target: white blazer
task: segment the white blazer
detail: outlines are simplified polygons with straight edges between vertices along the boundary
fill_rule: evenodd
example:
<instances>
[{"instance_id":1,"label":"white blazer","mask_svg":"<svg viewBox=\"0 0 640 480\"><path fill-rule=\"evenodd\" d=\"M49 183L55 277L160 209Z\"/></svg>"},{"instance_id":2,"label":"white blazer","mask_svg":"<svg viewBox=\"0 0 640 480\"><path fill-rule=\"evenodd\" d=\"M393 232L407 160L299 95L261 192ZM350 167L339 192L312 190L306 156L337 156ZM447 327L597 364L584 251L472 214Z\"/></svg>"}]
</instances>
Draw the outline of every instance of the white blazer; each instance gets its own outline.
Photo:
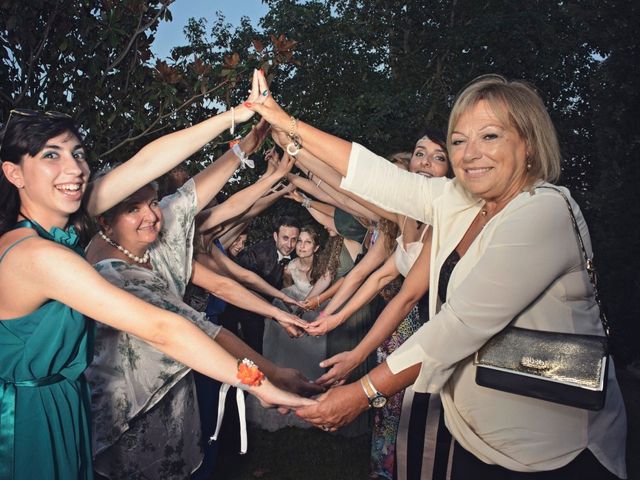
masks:
<instances>
[{"instance_id":1,"label":"white blazer","mask_svg":"<svg viewBox=\"0 0 640 480\"><path fill-rule=\"evenodd\" d=\"M515 325L532 329L604 335L590 282L583 267L583 256L577 242L566 204L560 195L547 189L519 193L505 208L489 221L456 266L449 281L445 304L439 305L437 292L440 270L445 260L458 244L485 202L471 195L454 179L436 178L430 179L405 172L357 144L353 144L347 175L342 182L342 187L383 208L431 224L433 229L429 300L430 320L386 360L391 371L396 373L418 363L423 364L413 388L417 391L440 392L448 428L459 444L483 461L517 471L530 472L561 468L587 447L605 467L620 477L626 478L625 456L626 420L624 406L612 362L609 371L607 399L603 410L594 412L497 391L476 385L473 355L485 342L515 319ZM586 224L578 206L571 200L587 252L591 255L591 242Z\"/></svg>"}]
</instances>

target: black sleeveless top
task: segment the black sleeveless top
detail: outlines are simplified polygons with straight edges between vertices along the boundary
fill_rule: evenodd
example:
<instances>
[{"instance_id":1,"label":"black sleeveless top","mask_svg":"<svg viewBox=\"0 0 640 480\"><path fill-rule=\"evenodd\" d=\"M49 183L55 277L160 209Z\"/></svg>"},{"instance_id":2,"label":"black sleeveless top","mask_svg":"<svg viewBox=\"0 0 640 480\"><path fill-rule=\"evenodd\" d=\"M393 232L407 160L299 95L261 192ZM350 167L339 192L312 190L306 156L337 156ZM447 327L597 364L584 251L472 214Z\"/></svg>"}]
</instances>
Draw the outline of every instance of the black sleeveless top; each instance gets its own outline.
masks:
<instances>
[{"instance_id":1,"label":"black sleeveless top","mask_svg":"<svg viewBox=\"0 0 640 480\"><path fill-rule=\"evenodd\" d=\"M460 256L456 250L453 250L444 262L440 271L438 286L438 295L441 303L445 303L447 289L450 278L453 271L460 259Z\"/></svg>"}]
</instances>

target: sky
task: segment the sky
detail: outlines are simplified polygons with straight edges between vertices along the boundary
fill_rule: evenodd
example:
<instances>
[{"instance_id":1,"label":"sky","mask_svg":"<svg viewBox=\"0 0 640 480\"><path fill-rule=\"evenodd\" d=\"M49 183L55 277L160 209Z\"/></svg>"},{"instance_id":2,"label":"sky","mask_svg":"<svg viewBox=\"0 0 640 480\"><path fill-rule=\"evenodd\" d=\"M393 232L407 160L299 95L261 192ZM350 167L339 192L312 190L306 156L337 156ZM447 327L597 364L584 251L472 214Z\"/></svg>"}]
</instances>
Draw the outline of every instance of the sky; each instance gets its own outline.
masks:
<instances>
[{"instance_id":1,"label":"sky","mask_svg":"<svg viewBox=\"0 0 640 480\"><path fill-rule=\"evenodd\" d=\"M234 25L238 25L241 17L245 16L249 17L253 25L257 25L258 21L267 13L268 7L259 0L176 0L169 8L173 18L172 22L161 22L152 48L153 52L160 58L168 57L172 47L186 44L183 30L189 18L193 17L198 18L205 17L210 25L214 22L216 11L221 11L225 17L226 21Z\"/></svg>"}]
</instances>

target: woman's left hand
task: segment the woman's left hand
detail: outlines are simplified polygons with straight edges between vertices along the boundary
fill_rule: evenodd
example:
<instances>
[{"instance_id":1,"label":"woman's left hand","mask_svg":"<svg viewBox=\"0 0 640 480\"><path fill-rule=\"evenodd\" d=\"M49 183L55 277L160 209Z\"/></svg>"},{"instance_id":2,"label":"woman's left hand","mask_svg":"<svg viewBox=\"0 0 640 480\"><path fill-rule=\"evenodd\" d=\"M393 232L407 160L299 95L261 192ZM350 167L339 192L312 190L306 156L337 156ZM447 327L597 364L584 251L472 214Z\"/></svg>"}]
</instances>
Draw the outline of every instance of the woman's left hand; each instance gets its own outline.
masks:
<instances>
[{"instance_id":1,"label":"woman's left hand","mask_svg":"<svg viewBox=\"0 0 640 480\"><path fill-rule=\"evenodd\" d=\"M307 334L314 336L319 336L327 334L330 331L334 329L343 323L342 317L338 314L334 314L330 315L322 315L318 317L315 321L310 323L306 325L306 330Z\"/></svg>"},{"instance_id":2,"label":"woman's left hand","mask_svg":"<svg viewBox=\"0 0 640 480\"><path fill-rule=\"evenodd\" d=\"M291 337L299 337L303 335L305 328L308 324L308 323L296 316L286 312L280 310L273 318L288 332Z\"/></svg>"},{"instance_id":3,"label":"woman's left hand","mask_svg":"<svg viewBox=\"0 0 640 480\"><path fill-rule=\"evenodd\" d=\"M317 398L318 403L311 406L306 406L298 409L296 414L308 422L326 431L334 431L343 426L351 422L361 413L369 407L368 402L360 386L357 382L348 385L331 388L329 391Z\"/></svg>"},{"instance_id":4,"label":"woman's left hand","mask_svg":"<svg viewBox=\"0 0 640 480\"><path fill-rule=\"evenodd\" d=\"M341 352L319 363L321 368L331 368L314 382L327 388L343 384L349 375L360 363L353 351L349 351Z\"/></svg>"},{"instance_id":5,"label":"woman's left hand","mask_svg":"<svg viewBox=\"0 0 640 480\"><path fill-rule=\"evenodd\" d=\"M293 167L296 159L285 152L283 156L277 162L276 172L273 174L278 176L278 178L282 178L286 177Z\"/></svg>"}]
</instances>

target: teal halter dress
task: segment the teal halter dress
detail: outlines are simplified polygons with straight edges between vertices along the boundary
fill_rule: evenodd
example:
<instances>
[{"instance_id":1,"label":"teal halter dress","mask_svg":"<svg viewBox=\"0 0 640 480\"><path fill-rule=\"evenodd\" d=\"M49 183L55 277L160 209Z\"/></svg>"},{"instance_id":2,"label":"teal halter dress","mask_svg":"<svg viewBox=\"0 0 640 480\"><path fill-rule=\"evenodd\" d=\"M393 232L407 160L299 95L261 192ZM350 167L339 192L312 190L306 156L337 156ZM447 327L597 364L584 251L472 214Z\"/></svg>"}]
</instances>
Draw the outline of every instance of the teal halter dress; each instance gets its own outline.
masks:
<instances>
[{"instance_id":1,"label":"teal halter dress","mask_svg":"<svg viewBox=\"0 0 640 480\"><path fill-rule=\"evenodd\" d=\"M92 479L89 388L82 374L93 356L93 322L86 319L82 314L59 302L52 300L45 303L32 313L18 318L0 320L0 480L12 479L19 480L45 479L51 480ZM75 233L72 228L67 231L56 229L50 233L32 221L22 221L15 227L33 227L40 236L67 246L80 254ZM18 244L20 240L4 251L0 261Z\"/></svg>"}]
</instances>

